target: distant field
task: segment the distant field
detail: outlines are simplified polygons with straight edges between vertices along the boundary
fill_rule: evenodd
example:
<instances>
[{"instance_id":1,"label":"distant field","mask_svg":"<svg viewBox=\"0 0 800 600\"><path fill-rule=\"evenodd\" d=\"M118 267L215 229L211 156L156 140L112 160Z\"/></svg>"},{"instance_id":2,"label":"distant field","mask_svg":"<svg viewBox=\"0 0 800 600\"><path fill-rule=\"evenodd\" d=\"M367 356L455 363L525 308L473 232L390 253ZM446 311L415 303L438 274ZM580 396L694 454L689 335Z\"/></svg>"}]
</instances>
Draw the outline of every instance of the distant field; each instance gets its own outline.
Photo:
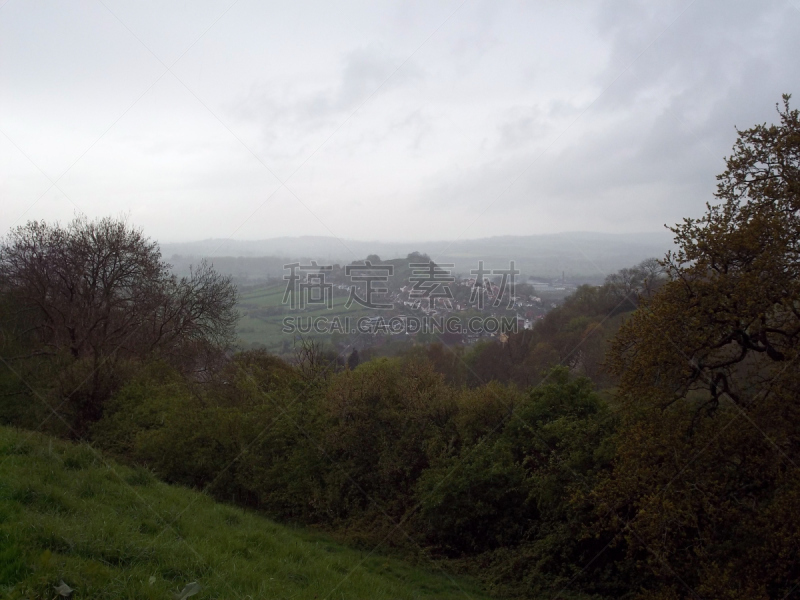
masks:
<instances>
[{"instance_id":1,"label":"distant field","mask_svg":"<svg viewBox=\"0 0 800 600\"><path fill-rule=\"evenodd\" d=\"M315 317L324 316L330 319L347 316L353 321L363 316L371 316L376 313L355 303L347 310L344 306L347 300L346 292L339 290L335 290L339 295L334 295L331 311L323 305L308 306L302 311L291 311L287 305L281 304L286 287L282 282L242 293L239 302L239 310L242 315L237 330L239 338L245 344L262 343L269 351L278 352L285 340L293 341L292 335L282 333L284 316L292 316Z\"/></svg>"},{"instance_id":2,"label":"distant field","mask_svg":"<svg viewBox=\"0 0 800 600\"><path fill-rule=\"evenodd\" d=\"M68 444L42 435L0 427L0 596L5 598L52 599L62 581L72 590L71 599L173 599L192 582L200 586L200 592L192 598L290 599L412 599L487 598L469 582L410 566L398 560L343 547L318 535L279 525L267 519L214 501L195 491L158 482L148 471L107 463L87 447Z\"/></svg>"}]
</instances>

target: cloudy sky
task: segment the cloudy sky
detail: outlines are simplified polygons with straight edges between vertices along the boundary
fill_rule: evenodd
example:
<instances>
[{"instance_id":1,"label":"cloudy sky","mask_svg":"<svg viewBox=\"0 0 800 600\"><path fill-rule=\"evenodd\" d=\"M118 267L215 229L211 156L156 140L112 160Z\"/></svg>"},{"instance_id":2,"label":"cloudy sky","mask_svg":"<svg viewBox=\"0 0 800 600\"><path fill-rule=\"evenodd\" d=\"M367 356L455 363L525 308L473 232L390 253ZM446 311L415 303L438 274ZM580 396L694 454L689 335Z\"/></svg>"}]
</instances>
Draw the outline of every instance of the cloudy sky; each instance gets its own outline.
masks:
<instances>
[{"instance_id":1,"label":"cloudy sky","mask_svg":"<svg viewBox=\"0 0 800 600\"><path fill-rule=\"evenodd\" d=\"M800 99L800 0L768 1L690 0L655 2L530 2L451 0L436 2L315 2L84 0L70 1L0 0L0 235L30 219L67 220L79 212L91 217L124 214L151 236L165 242L217 238L259 239L289 235L325 235L364 240L466 239L495 235L569 231L646 232L703 212L739 128L776 120L775 105L786 92Z\"/></svg>"}]
</instances>

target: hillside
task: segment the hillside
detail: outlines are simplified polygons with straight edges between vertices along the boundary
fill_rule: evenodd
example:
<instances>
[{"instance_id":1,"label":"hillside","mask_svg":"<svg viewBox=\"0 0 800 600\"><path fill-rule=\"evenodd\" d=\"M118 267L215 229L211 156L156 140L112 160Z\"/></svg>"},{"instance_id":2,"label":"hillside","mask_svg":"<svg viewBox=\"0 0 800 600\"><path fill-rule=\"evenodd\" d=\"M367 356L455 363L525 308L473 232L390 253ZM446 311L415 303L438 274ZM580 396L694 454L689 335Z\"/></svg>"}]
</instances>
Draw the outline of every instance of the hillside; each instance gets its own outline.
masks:
<instances>
[{"instance_id":1,"label":"hillside","mask_svg":"<svg viewBox=\"0 0 800 600\"><path fill-rule=\"evenodd\" d=\"M416 251L427 254L439 264L452 263L456 273L467 274L483 259L487 268L507 268L509 260L514 260L524 279L529 276L558 277L563 273L582 282L601 281L606 274L655 256L661 258L672 246L672 236L667 230L643 234L613 234L578 232L520 236L507 236L455 241L402 242L339 240L332 237L287 237L253 241L218 239L179 243L160 243L162 254L181 272L188 271L189 265L197 262L197 257L212 257L215 265L220 271L244 278L258 279L283 276L281 260L318 260L322 264L348 264L374 253L385 260L402 257Z\"/></svg>"},{"instance_id":2,"label":"hillside","mask_svg":"<svg viewBox=\"0 0 800 600\"><path fill-rule=\"evenodd\" d=\"M202 589L194 598L326 598L371 599L484 597L468 582L453 579L443 573L430 573L375 553L345 548L322 537L280 525L237 508L215 503L203 494L157 481L148 471L121 466L103 458L88 447L69 444L40 435L3 427L0 431L0 596L14 598L53 598L62 580L73 591L71 598L173 598L193 589L185 586L196 581Z\"/></svg>"}]
</instances>

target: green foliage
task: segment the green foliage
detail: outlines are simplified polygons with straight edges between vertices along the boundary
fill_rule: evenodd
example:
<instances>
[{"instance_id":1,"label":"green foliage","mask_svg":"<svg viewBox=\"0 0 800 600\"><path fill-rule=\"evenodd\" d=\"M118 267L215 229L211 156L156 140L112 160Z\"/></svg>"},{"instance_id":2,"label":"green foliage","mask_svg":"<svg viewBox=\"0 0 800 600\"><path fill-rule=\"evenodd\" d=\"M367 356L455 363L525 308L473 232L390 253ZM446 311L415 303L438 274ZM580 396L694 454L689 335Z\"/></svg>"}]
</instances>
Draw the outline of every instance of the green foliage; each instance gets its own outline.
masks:
<instances>
[{"instance_id":1,"label":"green foliage","mask_svg":"<svg viewBox=\"0 0 800 600\"><path fill-rule=\"evenodd\" d=\"M481 559L489 566L483 574L501 589L519 593L532 587L543 590L570 568L545 557L553 555L576 561L598 543L580 538L587 487L609 460L602 449L615 424L587 379L572 378L565 368L550 374L549 384L528 392L495 382L478 388L453 388L423 356L373 360L332 375L308 377L308 371L285 363L261 351L238 354L211 385L188 387L177 372L162 364L153 364L129 382L110 402L105 418L94 428L95 440L106 449L148 467L165 480L202 488L217 498L257 508L283 519L321 525L344 534L348 539L371 545L379 543L457 560ZM519 549L514 570L507 571L507 550ZM580 490L582 498L573 510L573 499Z\"/></svg>"},{"instance_id":2,"label":"green foliage","mask_svg":"<svg viewBox=\"0 0 800 600\"><path fill-rule=\"evenodd\" d=\"M516 545L524 534L524 524L527 513L527 488L524 468L514 461L510 448L497 444L475 447L465 456L455 456L439 461L436 467L425 472L418 487L417 495L420 499L420 515L416 520L426 542L445 555L456 556L480 553L503 546Z\"/></svg>"},{"instance_id":3,"label":"green foliage","mask_svg":"<svg viewBox=\"0 0 800 600\"><path fill-rule=\"evenodd\" d=\"M428 465L426 446L428 441L438 437L440 428L445 427L453 408L452 392L426 363L404 363L398 360L378 359L339 374L331 381L322 403L325 419L325 430L321 438L326 462L330 462L331 470L326 486L331 509L339 518L351 518L361 515L383 520L388 516L401 517L410 505L413 485Z\"/></svg>"},{"instance_id":4,"label":"green foliage","mask_svg":"<svg viewBox=\"0 0 800 600\"><path fill-rule=\"evenodd\" d=\"M587 379L573 379L562 367L549 375L550 383L514 397L497 398L494 405L483 405L478 412L474 402L467 403L468 418L460 420L459 435L463 441L457 453L442 458L421 477L417 492L421 509L415 523L424 533L426 543L448 555L465 559L468 564L481 564L486 578L503 591L536 595L566 584L577 572L576 566L589 561L609 538L591 539L582 531L595 518L586 499L598 476L610 467L614 449L607 444L615 422ZM613 591L596 582L579 581L572 587L594 591Z\"/></svg>"},{"instance_id":5,"label":"green foliage","mask_svg":"<svg viewBox=\"0 0 800 600\"><path fill-rule=\"evenodd\" d=\"M510 335L507 341L484 341L473 347L465 356L463 363L467 371L462 377L470 386L479 386L491 381L512 382L524 387L541 383L546 373L555 366L562 365L589 378L601 387L610 387L614 382L605 365L605 354L625 315L634 310L641 299L651 296L663 284L663 269L655 259L648 259L635 267L610 275L602 287L581 286L558 307L549 312L530 330ZM438 367L445 362L439 360L434 362L443 374L448 372L446 368Z\"/></svg>"},{"instance_id":6,"label":"green foliage","mask_svg":"<svg viewBox=\"0 0 800 600\"><path fill-rule=\"evenodd\" d=\"M63 580L74 591L72 598L122 599L127 598L172 598L194 581L201 586L197 598L287 598L308 599L330 597L361 598L446 599L466 593L473 598L486 598L472 582L426 571L380 554L348 549L320 535L301 532L237 508L216 503L203 494L142 478L141 471L106 461L84 446L69 445L40 435L0 428L0 595L5 598L53 600L55 587ZM69 462L82 465L80 469L64 467Z\"/></svg>"}]
</instances>

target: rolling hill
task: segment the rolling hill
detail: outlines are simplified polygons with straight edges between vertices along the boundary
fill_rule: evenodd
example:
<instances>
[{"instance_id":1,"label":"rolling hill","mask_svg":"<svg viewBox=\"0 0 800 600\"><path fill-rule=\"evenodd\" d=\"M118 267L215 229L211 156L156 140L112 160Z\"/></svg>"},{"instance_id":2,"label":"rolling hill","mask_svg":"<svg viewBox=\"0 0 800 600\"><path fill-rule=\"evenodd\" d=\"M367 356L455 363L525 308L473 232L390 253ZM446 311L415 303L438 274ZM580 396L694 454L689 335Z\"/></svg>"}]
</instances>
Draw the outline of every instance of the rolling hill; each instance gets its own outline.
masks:
<instances>
[{"instance_id":1,"label":"rolling hill","mask_svg":"<svg viewBox=\"0 0 800 600\"><path fill-rule=\"evenodd\" d=\"M651 257L662 257L672 246L672 235L665 230L651 233L613 234L586 232L559 233L527 236L503 236L470 240L415 242L357 241L318 236L290 237L250 241L223 239L212 239L194 242L161 244L162 254L181 271L200 257L212 257L219 271L257 279L283 276L282 265L287 260L316 260L323 264L347 264L375 253L384 259L404 258L415 251L427 254L438 263L451 263L455 265L455 272L465 274L477 266L477 260L483 260L488 268L506 268L510 259L515 261L523 276L558 277L564 273L569 277L601 282L605 275Z\"/></svg>"}]
</instances>

